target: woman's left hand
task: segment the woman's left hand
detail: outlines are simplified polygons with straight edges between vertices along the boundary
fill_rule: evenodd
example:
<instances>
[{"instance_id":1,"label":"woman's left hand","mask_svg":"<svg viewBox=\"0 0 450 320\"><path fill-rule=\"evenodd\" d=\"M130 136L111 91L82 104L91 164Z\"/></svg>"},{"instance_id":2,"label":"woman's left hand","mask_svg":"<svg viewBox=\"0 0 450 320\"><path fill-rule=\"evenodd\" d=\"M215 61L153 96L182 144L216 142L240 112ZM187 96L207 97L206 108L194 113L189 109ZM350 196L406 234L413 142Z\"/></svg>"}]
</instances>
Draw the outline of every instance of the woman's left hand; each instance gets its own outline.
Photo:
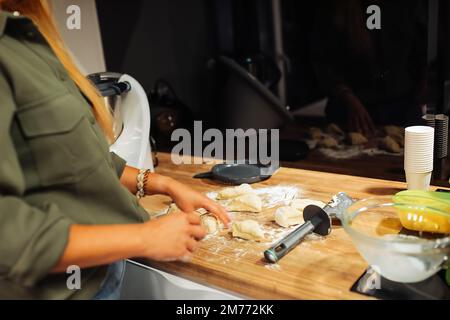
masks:
<instances>
[{"instance_id":1,"label":"woman's left hand","mask_svg":"<svg viewBox=\"0 0 450 320\"><path fill-rule=\"evenodd\" d=\"M210 199L202 193L198 192L187 186L181 183L174 180L171 180L168 185L167 193L173 200L179 209L184 212L190 213L196 210L196 209L203 208L208 211L219 219L227 226L231 221L228 213L222 206Z\"/></svg>"}]
</instances>

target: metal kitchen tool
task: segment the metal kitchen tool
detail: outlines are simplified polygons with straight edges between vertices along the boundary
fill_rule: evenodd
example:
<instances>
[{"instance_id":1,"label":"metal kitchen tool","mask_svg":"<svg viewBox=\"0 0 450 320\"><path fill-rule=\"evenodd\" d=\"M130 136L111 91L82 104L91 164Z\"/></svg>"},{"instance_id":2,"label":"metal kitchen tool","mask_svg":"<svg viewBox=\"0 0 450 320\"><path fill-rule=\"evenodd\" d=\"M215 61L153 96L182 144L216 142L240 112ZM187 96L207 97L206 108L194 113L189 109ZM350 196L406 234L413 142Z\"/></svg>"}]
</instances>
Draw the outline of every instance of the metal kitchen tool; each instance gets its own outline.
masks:
<instances>
[{"instance_id":1,"label":"metal kitchen tool","mask_svg":"<svg viewBox=\"0 0 450 320\"><path fill-rule=\"evenodd\" d=\"M354 201L345 192L340 192L332 198L332 199L325 207L321 208L315 205L308 205L303 211L303 216L305 223L264 252L264 256L269 262L274 263L278 261L295 247L309 234L314 233L323 236L330 234L332 222L332 218L339 217L340 213L343 212L352 205Z\"/></svg>"},{"instance_id":2,"label":"metal kitchen tool","mask_svg":"<svg viewBox=\"0 0 450 320\"><path fill-rule=\"evenodd\" d=\"M204 179L213 179L229 184L235 185L239 185L245 183L250 184L266 180L266 179L270 178L270 175L262 175L262 171L261 167L257 165L247 164L218 164L213 167L210 172L196 174L193 178Z\"/></svg>"}]
</instances>

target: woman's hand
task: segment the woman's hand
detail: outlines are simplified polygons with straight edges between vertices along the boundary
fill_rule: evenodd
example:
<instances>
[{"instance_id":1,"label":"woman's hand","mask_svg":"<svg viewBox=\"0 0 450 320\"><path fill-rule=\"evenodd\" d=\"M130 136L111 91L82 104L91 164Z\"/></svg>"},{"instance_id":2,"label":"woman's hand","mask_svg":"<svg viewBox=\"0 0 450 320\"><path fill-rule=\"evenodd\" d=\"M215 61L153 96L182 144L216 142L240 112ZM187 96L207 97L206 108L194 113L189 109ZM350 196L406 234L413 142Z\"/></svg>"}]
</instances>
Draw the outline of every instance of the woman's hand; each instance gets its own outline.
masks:
<instances>
[{"instance_id":1,"label":"woman's hand","mask_svg":"<svg viewBox=\"0 0 450 320\"><path fill-rule=\"evenodd\" d=\"M140 257L163 261L188 259L206 233L197 214L180 212L172 214L143 223L133 224L89 225L71 225L69 230L68 241L64 252L57 263L52 269L51 273L64 273L70 265L76 265L82 268L87 268L109 264L116 261L136 257Z\"/></svg>"},{"instance_id":2,"label":"woman's hand","mask_svg":"<svg viewBox=\"0 0 450 320\"><path fill-rule=\"evenodd\" d=\"M175 180L171 179L167 184L167 193L173 200L179 209L185 212L190 213L199 208L204 208L223 222L227 226L231 221L229 216L225 209L220 205L207 197L203 194L198 192L187 186Z\"/></svg>"},{"instance_id":3,"label":"woman's hand","mask_svg":"<svg viewBox=\"0 0 450 320\"><path fill-rule=\"evenodd\" d=\"M219 219L226 225L227 225L231 222L228 214L224 208L204 195L171 178L154 173L150 173L149 176L145 192L146 195L159 194L164 194L170 196L175 202L179 209L187 213L191 213L197 209L204 208ZM138 169L127 166L124 171L121 178L122 183L128 190L134 194L136 193L136 178L139 171Z\"/></svg>"},{"instance_id":4,"label":"woman's hand","mask_svg":"<svg viewBox=\"0 0 450 320\"><path fill-rule=\"evenodd\" d=\"M155 219L147 222L142 225L140 235L143 242L143 252L139 256L159 261L165 261L180 260L184 261L190 257L198 245L198 241L206 236L206 232L201 225L200 217L193 213L186 213L178 212Z\"/></svg>"},{"instance_id":5,"label":"woman's hand","mask_svg":"<svg viewBox=\"0 0 450 320\"><path fill-rule=\"evenodd\" d=\"M371 117L367 110L358 98L352 93L347 93L344 98L344 101L347 107L347 125L349 132L358 132L368 137L375 135L375 130L376 130Z\"/></svg>"}]
</instances>

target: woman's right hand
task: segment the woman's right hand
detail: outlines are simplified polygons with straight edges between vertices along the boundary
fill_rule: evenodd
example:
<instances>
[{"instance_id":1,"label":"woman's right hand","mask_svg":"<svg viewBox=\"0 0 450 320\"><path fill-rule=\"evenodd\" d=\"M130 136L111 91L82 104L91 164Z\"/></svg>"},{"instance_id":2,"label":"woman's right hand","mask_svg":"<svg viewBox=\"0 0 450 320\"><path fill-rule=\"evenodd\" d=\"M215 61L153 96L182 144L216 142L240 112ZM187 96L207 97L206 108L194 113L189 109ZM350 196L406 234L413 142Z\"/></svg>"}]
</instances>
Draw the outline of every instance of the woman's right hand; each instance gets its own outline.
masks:
<instances>
[{"instance_id":1,"label":"woman's right hand","mask_svg":"<svg viewBox=\"0 0 450 320\"><path fill-rule=\"evenodd\" d=\"M142 257L148 258L152 260L163 261L184 260L189 258L197 247L199 241L206 236L206 231L201 225L200 217L194 213L185 213L179 212L170 214L147 222L142 225L141 232L141 237L143 241L143 245L144 251Z\"/></svg>"},{"instance_id":2,"label":"woman's right hand","mask_svg":"<svg viewBox=\"0 0 450 320\"><path fill-rule=\"evenodd\" d=\"M358 98L352 93L345 94L345 103L347 106L347 126L349 132L358 132L368 137L374 136L376 130L370 114Z\"/></svg>"}]
</instances>

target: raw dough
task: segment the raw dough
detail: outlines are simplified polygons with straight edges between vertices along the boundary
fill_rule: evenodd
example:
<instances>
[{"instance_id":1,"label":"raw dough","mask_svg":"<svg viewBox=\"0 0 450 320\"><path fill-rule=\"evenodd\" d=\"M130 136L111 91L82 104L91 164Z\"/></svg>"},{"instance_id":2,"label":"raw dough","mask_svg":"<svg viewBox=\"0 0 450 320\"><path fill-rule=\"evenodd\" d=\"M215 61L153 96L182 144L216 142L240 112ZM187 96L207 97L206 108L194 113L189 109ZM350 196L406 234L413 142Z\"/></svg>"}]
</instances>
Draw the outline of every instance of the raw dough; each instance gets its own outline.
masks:
<instances>
[{"instance_id":1,"label":"raw dough","mask_svg":"<svg viewBox=\"0 0 450 320\"><path fill-rule=\"evenodd\" d=\"M240 186L234 187L225 188L218 192L217 199L221 200L225 200L235 198L245 194L251 194L255 193L255 192L249 184L241 184Z\"/></svg>"},{"instance_id":2,"label":"raw dough","mask_svg":"<svg viewBox=\"0 0 450 320\"><path fill-rule=\"evenodd\" d=\"M201 222L203 226L206 230L209 235L218 231L220 227L218 220L213 216L208 214L205 214L201 216Z\"/></svg>"},{"instance_id":3,"label":"raw dough","mask_svg":"<svg viewBox=\"0 0 450 320\"><path fill-rule=\"evenodd\" d=\"M175 203L174 203L170 204L170 205L167 211L167 214L170 214L175 212L180 211L180 210Z\"/></svg>"},{"instance_id":4,"label":"raw dough","mask_svg":"<svg viewBox=\"0 0 450 320\"><path fill-rule=\"evenodd\" d=\"M357 132L350 132L348 135L349 141L351 144L352 145L360 145L364 144L368 142L367 138L361 134Z\"/></svg>"},{"instance_id":5,"label":"raw dough","mask_svg":"<svg viewBox=\"0 0 450 320\"><path fill-rule=\"evenodd\" d=\"M335 138L331 137L325 137L319 141L318 144L320 147L329 148L337 148L338 146L338 142Z\"/></svg>"},{"instance_id":6,"label":"raw dough","mask_svg":"<svg viewBox=\"0 0 450 320\"><path fill-rule=\"evenodd\" d=\"M345 135L344 131L337 125L333 123L332 123L328 125L326 129L326 132L330 134L342 136Z\"/></svg>"},{"instance_id":7,"label":"raw dough","mask_svg":"<svg viewBox=\"0 0 450 320\"><path fill-rule=\"evenodd\" d=\"M309 130L309 134L311 139L315 140L319 140L323 137L323 133L321 129L316 127L311 127Z\"/></svg>"},{"instance_id":8,"label":"raw dough","mask_svg":"<svg viewBox=\"0 0 450 320\"><path fill-rule=\"evenodd\" d=\"M179 211L181 211L177 206L175 203L171 203L167 211L167 214L170 214ZM206 209L200 208L194 211L194 212L200 215L203 215L207 213L208 211Z\"/></svg>"},{"instance_id":9,"label":"raw dough","mask_svg":"<svg viewBox=\"0 0 450 320\"><path fill-rule=\"evenodd\" d=\"M277 224L283 227L287 227L300 224L304 222L302 215L302 212L291 206L284 206L286 207L281 207L277 209L274 215L275 221Z\"/></svg>"},{"instance_id":10,"label":"raw dough","mask_svg":"<svg viewBox=\"0 0 450 320\"><path fill-rule=\"evenodd\" d=\"M251 193L248 193L232 199L228 205L226 205L226 209L229 211L236 212L253 212L257 213L262 211L262 202L259 196L255 194Z\"/></svg>"},{"instance_id":11,"label":"raw dough","mask_svg":"<svg viewBox=\"0 0 450 320\"><path fill-rule=\"evenodd\" d=\"M314 205L318 206L322 208L326 205L324 202L316 200L306 199L296 199L291 202L290 206L298 210L303 211L304 208L309 205Z\"/></svg>"},{"instance_id":12,"label":"raw dough","mask_svg":"<svg viewBox=\"0 0 450 320\"><path fill-rule=\"evenodd\" d=\"M391 138L402 148L404 147L404 143L405 139L403 136L388 136Z\"/></svg>"},{"instance_id":13,"label":"raw dough","mask_svg":"<svg viewBox=\"0 0 450 320\"><path fill-rule=\"evenodd\" d=\"M260 226L258 222L253 220L246 220L242 221L234 221L232 225L232 233L233 237L236 237L241 238L247 240L259 240L264 239L264 233Z\"/></svg>"},{"instance_id":14,"label":"raw dough","mask_svg":"<svg viewBox=\"0 0 450 320\"><path fill-rule=\"evenodd\" d=\"M384 128L387 135L392 136L399 136L403 137L405 133L405 132L404 128L396 126L390 125L386 126L384 127L386 128Z\"/></svg>"},{"instance_id":15,"label":"raw dough","mask_svg":"<svg viewBox=\"0 0 450 320\"><path fill-rule=\"evenodd\" d=\"M405 132L404 128L395 126L385 126L384 129L387 135L388 136L392 138L400 147L404 147Z\"/></svg>"},{"instance_id":16,"label":"raw dough","mask_svg":"<svg viewBox=\"0 0 450 320\"><path fill-rule=\"evenodd\" d=\"M380 148L389 152L397 153L401 152L401 148L400 146L392 137L388 136L384 138L383 138L380 143Z\"/></svg>"},{"instance_id":17,"label":"raw dough","mask_svg":"<svg viewBox=\"0 0 450 320\"><path fill-rule=\"evenodd\" d=\"M205 209L201 208L197 210L194 212L200 215L202 225L206 230L208 234L210 234L214 233L221 228L222 224L212 215L207 213L209 212ZM177 207L175 203L172 203L169 207L167 213L168 214L174 213L181 210Z\"/></svg>"}]
</instances>

